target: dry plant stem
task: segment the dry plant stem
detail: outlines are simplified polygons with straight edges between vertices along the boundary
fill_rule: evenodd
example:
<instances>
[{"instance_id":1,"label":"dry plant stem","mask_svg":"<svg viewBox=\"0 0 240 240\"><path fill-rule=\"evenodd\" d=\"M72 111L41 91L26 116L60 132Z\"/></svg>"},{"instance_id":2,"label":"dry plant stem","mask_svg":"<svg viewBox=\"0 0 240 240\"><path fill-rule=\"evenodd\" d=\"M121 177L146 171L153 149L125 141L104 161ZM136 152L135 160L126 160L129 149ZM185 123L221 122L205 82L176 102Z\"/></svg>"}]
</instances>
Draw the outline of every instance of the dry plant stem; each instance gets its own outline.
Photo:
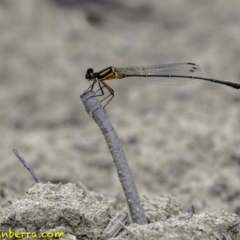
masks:
<instances>
[{"instance_id":1,"label":"dry plant stem","mask_svg":"<svg viewBox=\"0 0 240 240\"><path fill-rule=\"evenodd\" d=\"M94 92L90 91L84 93L81 98L88 114L93 118L101 130L104 136L109 148L110 152L112 155L115 165L117 169L118 176L122 185L131 215L133 222L141 225L148 224L143 210L141 204L135 184L133 180L131 172L129 167L119 139L105 111L98 100L94 95Z\"/></svg>"},{"instance_id":2,"label":"dry plant stem","mask_svg":"<svg viewBox=\"0 0 240 240\"><path fill-rule=\"evenodd\" d=\"M17 149L13 149L13 151L16 156L22 163L24 167L28 169L28 171L29 171L36 182L38 183L42 182L40 180L35 173L31 167L25 160L18 152Z\"/></svg>"}]
</instances>

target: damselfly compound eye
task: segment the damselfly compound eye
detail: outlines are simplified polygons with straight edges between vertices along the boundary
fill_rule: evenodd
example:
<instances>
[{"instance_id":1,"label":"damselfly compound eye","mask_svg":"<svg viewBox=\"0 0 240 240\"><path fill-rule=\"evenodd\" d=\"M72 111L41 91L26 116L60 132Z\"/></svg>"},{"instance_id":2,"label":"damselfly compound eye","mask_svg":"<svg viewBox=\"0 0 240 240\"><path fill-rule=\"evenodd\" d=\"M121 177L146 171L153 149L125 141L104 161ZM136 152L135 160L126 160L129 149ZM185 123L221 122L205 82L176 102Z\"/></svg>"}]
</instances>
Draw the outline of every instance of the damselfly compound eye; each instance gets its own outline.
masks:
<instances>
[{"instance_id":1,"label":"damselfly compound eye","mask_svg":"<svg viewBox=\"0 0 240 240\"><path fill-rule=\"evenodd\" d=\"M86 73L85 78L90 80L91 79L94 77L94 70L91 68L89 68Z\"/></svg>"}]
</instances>

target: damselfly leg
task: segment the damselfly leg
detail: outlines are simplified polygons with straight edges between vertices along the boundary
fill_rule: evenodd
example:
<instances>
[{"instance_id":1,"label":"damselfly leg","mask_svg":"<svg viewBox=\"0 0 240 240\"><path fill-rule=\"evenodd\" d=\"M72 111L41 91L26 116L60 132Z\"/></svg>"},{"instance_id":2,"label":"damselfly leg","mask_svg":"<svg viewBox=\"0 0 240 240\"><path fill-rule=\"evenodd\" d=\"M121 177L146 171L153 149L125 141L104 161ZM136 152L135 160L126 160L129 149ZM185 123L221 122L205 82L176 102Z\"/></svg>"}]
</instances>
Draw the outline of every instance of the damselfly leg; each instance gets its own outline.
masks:
<instances>
[{"instance_id":1,"label":"damselfly leg","mask_svg":"<svg viewBox=\"0 0 240 240\"><path fill-rule=\"evenodd\" d=\"M99 82L98 80L99 89L96 91L94 96L98 97L99 96L103 96L105 94L103 90L103 88L106 88L109 92L110 94L108 95L100 101L101 103L105 100L110 97L110 98L107 102L103 107L105 110L105 108L113 98L114 96L114 90L108 85L104 82L103 81ZM101 91L101 94L96 95L97 91L98 92Z\"/></svg>"},{"instance_id":2,"label":"damselfly leg","mask_svg":"<svg viewBox=\"0 0 240 240\"><path fill-rule=\"evenodd\" d=\"M110 97L110 98L104 106L103 108L105 109L105 108L110 102L113 98L114 96L114 90L104 82L103 81L101 82L103 85L103 89L104 87L111 93L109 95L100 101L101 102L102 102L108 98Z\"/></svg>"},{"instance_id":3,"label":"damselfly leg","mask_svg":"<svg viewBox=\"0 0 240 240\"><path fill-rule=\"evenodd\" d=\"M88 86L90 87L86 89L88 90L84 90L86 91L82 94L85 95L87 93L92 91L96 82L93 82L92 85Z\"/></svg>"},{"instance_id":4,"label":"damselfly leg","mask_svg":"<svg viewBox=\"0 0 240 240\"><path fill-rule=\"evenodd\" d=\"M110 97L110 98L107 102L103 107L105 110L105 108L113 98L114 96L114 90L108 85L104 82L102 80L101 82L97 80L92 83L92 85L83 93L86 94L88 92L92 91L94 87L94 86L96 83L97 82L99 86L99 89L98 90L94 92L94 96L96 97L103 96L105 94L103 90L103 88L106 88L109 92L110 94L108 95L100 101L101 103L105 100ZM99 94L95 94L99 92L99 91L101 91L101 93Z\"/></svg>"}]
</instances>

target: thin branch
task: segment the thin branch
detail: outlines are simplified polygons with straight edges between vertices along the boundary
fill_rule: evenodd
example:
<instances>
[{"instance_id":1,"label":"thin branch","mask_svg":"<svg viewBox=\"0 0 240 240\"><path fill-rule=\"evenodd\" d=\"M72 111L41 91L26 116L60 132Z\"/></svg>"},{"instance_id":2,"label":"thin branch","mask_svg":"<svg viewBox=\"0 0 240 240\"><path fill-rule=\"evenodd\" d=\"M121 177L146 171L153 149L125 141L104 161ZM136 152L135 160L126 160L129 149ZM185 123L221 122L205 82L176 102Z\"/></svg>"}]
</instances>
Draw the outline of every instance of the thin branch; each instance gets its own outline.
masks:
<instances>
[{"instance_id":1,"label":"thin branch","mask_svg":"<svg viewBox=\"0 0 240 240\"><path fill-rule=\"evenodd\" d=\"M118 223L129 233L135 238L136 238L136 236L124 223L120 222Z\"/></svg>"},{"instance_id":2,"label":"thin branch","mask_svg":"<svg viewBox=\"0 0 240 240\"><path fill-rule=\"evenodd\" d=\"M94 95L94 92L89 91L80 96L88 114L93 118L101 130L104 136L107 143L114 162L116 167L119 179L122 185L123 190L126 198L133 222L142 225L147 223L147 222L138 194L135 184L132 177L131 171L129 167L119 139L105 111L98 100Z\"/></svg>"},{"instance_id":3,"label":"thin branch","mask_svg":"<svg viewBox=\"0 0 240 240\"><path fill-rule=\"evenodd\" d=\"M117 213L110 221L104 230L102 234L102 238L105 239L111 238L113 237L117 237L119 233L123 228L124 227L120 225L123 224L125 225L130 223L129 218L129 217L128 213L122 212L124 213Z\"/></svg>"},{"instance_id":4,"label":"thin branch","mask_svg":"<svg viewBox=\"0 0 240 240\"><path fill-rule=\"evenodd\" d=\"M27 168L28 172L29 171L36 182L38 183L42 182L40 180L35 173L31 167L25 160L18 152L17 149L13 149L13 151L16 156L22 163L25 168Z\"/></svg>"},{"instance_id":5,"label":"thin branch","mask_svg":"<svg viewBox=\"0 0 240 240\"><path fill-rule=\"evenodd\" d=\"M89 193L89 191L85 185L80 181L77 182L77 183L84 191Z\"/></svg>"}]
</instances>

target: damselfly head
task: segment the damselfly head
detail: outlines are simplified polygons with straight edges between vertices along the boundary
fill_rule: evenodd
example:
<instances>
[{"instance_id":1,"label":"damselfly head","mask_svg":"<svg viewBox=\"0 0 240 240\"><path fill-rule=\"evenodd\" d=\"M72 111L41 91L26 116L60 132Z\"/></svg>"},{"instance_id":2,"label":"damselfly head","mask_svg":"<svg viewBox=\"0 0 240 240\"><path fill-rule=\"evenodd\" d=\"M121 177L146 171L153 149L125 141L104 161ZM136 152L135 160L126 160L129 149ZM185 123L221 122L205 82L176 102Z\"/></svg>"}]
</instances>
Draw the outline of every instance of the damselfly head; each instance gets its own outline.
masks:
<instances>
[{"instance_id":1,"label":"damselfly head","mask_svg":"<svg viewBox=\"0 0 240 240\"><path fill-rule=\"evenodd\" d=\"M91 68L89 68L86 73L85 78L89 80L89 81L95 79L94 70Z\"/></svg>"}]
</instances>

